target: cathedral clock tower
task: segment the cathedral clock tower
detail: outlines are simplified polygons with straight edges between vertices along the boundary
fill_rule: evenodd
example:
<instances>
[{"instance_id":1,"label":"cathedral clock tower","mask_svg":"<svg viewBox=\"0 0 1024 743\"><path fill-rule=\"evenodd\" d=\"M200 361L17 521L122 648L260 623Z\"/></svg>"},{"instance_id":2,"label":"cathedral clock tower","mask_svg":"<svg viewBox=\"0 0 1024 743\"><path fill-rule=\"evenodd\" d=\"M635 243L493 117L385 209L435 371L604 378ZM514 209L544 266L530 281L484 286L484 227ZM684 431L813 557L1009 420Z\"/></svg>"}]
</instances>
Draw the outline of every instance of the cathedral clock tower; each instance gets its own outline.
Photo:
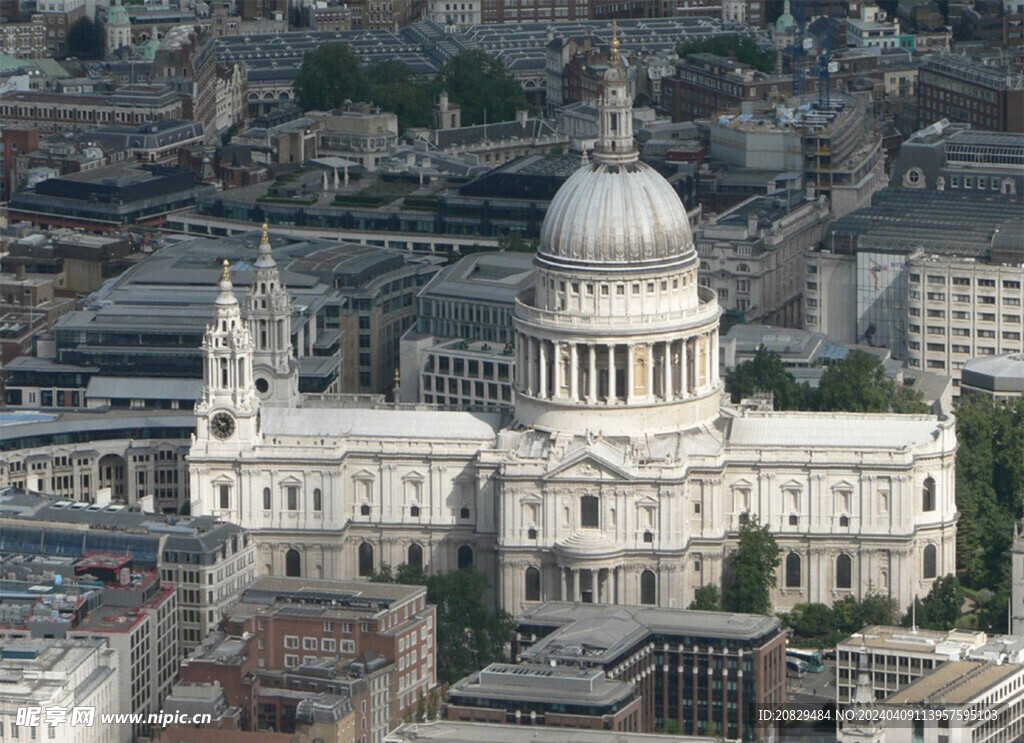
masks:
<instances>
[{"instance_id":1,"label":"cathedral clock tower","mask_svg":"<svg viewBox=\"0 0 1024 743\"><path fill-rule=\"evenodd\" d=\"M253 381L257 396L265 407L297 407L300 397L298 386L298 367L291 344L291 322L292 306L288 291L281 281L277 265L273 257L268 234L268 227L265 223L254 267L254 275L247 300L249 325L254 342L253 363Z\"/></svg>"},{"instance_id":2,"label":"cathedral clock tower","mask_svg":"<svg viewBox=\"0 0 1024 743\"><path fill-rule=\"evenodd\" d=\"M228 261L225 260L212 322L207 327L203 342L204 366L204 383L202 397L196 407L197 426L196 435L196 446L209 452L236 452L250 447L259 437L259 403L253 382L253 342L245 322L242 318L231 280Z\"/></svg>"}]
</instances>

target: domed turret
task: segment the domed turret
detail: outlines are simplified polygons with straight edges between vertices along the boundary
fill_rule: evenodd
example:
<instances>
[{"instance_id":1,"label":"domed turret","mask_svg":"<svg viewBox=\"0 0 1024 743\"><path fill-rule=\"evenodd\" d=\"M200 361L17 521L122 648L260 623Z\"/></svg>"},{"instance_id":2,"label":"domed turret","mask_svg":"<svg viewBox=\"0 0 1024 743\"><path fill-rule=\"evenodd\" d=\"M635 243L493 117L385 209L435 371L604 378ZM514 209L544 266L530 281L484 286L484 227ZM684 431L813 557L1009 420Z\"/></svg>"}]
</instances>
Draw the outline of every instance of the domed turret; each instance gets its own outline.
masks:
<instances>
[{"instance_id":1,"label":"domed turret","mask_svg":"<svg viewBox=\"0 0 1024 743\"><path fill-rule=\"evenodd\" d=\"M714 293L697 285L698 261L685 208L673 188L657 171L639 160L632 132L632 103L627 91L628 74L619 56L617 32L613 31L611 56L599 105L599 137L591 158L564 183L551 202L542 227L534 289L517 300L515 323L517 331L516 418L521 424L548 430L571 430L626 435L667 430L703 423L718 415L717 326L720 313Z\"/></svg>"}]
</instances>

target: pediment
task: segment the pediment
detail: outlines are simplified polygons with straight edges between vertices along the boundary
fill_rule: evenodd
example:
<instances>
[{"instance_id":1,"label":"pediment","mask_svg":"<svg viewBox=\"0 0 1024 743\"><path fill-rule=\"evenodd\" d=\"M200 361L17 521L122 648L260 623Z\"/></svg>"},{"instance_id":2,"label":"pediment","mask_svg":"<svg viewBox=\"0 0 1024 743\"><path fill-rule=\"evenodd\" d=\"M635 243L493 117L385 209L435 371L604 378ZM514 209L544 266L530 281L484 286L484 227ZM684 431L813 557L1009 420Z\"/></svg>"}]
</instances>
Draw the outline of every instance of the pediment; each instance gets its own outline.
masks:
<instances>
[{"instance_id":1,"label":"pediment","mask_svg":"<svg viewBox=\"0 0 1024 743\"><path fill-rule=\"evenodd\" d=\"M634 476L622 464L601 456L590 449L576 452L557 463L545 474L544 479L573 480L633 480Z\"/></svg>"}]
</instances>

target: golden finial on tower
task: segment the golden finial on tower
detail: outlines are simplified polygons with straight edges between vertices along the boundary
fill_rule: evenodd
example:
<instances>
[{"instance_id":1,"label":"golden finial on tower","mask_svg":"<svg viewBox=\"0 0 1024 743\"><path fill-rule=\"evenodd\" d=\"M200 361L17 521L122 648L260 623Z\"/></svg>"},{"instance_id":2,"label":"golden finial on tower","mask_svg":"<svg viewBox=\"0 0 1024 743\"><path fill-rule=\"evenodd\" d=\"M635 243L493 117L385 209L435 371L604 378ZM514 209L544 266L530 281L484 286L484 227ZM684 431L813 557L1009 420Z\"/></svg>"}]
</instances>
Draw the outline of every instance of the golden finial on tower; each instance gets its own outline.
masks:
<instances>
[{"instance_id":1,"label":"golden finial on tower","mask_svg":"<svg viewBox=\"0 0 1024 743\"><path fill-rule=\"evenodd\" d=\"M223 266L222 281L230 281L230 266L229 261L226 257L223 261Z\"/></svg>"},{"instance_id":2,"label":"golden finial on tower","mask_svg":"<svg viewBox=\"0 0 1024 743\"><path fill-rule=\"evenodd\" d=\"M395 387L396 386L398 386L400 382L400 372L398 368L395 368L393 378Z\"/></svg>"},{"instance_id":3,"label":"golden finial on tower","mask_svg":"<svg viewBox=\"0 0 1024 743\"><path fill-rule=\"evenodd\" d=\"M612 32L610 60L612 64L619 64L620 60L619 49L619 43L617 22L614 18L612 21Z\"/></svg>"},{"instance_id":4,"label":"golden finial on tower","mask_svg":"<svg viewBox=\"0 0 1024 743\"><path fill-rule=\"evenodd\" d=\"M262 225L262 242L266 243L269 242L268 233L268 223L264 222Z\"/></svg>"}]
</instances>

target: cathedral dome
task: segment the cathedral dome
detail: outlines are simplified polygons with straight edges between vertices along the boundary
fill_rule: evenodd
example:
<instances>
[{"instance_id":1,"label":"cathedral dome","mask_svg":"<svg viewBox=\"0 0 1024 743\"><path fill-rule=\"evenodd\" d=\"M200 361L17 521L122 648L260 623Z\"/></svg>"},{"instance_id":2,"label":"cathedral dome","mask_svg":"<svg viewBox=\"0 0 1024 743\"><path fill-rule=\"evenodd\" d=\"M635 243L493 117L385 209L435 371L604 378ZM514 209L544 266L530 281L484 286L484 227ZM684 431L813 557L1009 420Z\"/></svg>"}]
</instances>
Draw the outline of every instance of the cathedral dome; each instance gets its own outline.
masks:
<instances>
[{"instance_id":1,"label":"cathedral dome","mask_svg":"<svg viewBox=\"0 0 1024 743\"><path fill-rule=\"evenodd\" d=\"M620 267L641 268L667 268L691 258L693 254L693 237L686 211L679 197L670 184L656 170L636 159L626 163L607 162L600 158L585 165L573 174L557 192L547 211L541 233L538 261L555 267L607 269Z\"/></svg>"}]
</instances>

